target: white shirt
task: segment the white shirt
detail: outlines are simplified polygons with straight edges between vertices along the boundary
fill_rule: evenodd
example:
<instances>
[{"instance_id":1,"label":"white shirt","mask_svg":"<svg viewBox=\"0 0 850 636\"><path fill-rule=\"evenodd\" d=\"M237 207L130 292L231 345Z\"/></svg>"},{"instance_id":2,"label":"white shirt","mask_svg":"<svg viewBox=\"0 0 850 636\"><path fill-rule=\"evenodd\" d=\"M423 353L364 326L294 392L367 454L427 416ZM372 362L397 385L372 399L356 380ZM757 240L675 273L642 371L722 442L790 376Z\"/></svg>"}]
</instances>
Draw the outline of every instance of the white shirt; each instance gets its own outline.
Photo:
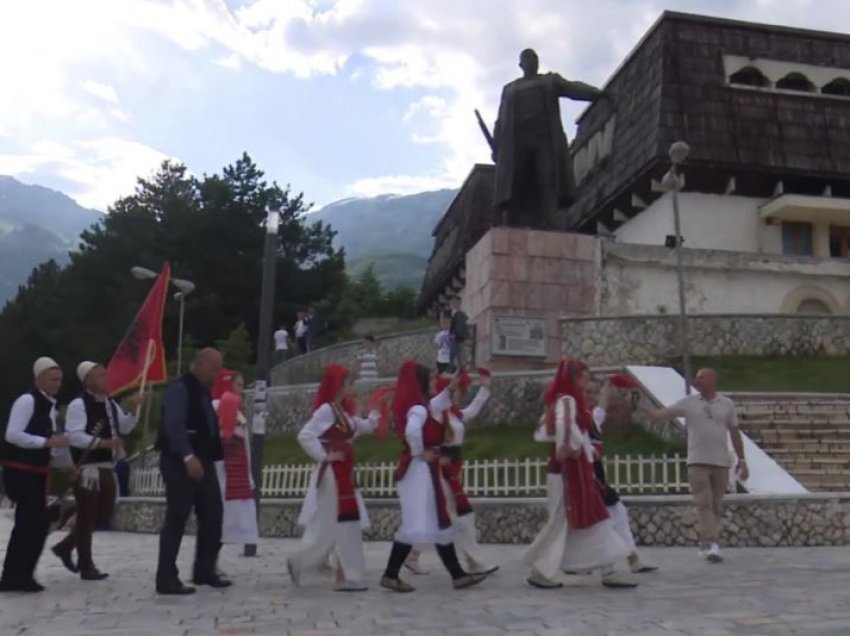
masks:
<instances>
[{"instance_id":1,"label":"white shirt","mask_svg":"<svg viewBox=\"0 0 850 636\"><path fill-rule=\"evenodd\" d=\"M451 337L448 330L442 330L435 335L434 342L437 347L437 362L441 364L449 364L451 361Z\"/></svg>"},{"instance_id":2,"label":"white shirt","mask_svg":"<svg viewBox=\"0 0 850 636\"><path fill-rule=\"evenodd\" d=\"M295 327L295 332L296 338L300 338L306 335L307 330L307 326L303 320L297 320Z\"/></svg>"},{"instance_id":3,"label":"white shirt","mask_svg":"<svg viewBox=\"0 0 850 636\"><path fill-rule=\"evenodd\" d=\"M452 442L448 445L455 446L462 446L465 434L465 422L477 416L490 396L490 392L487 387L481 386L470 404L461 410L461 419L457 418L450 410L449 415L449 424L452 430ZM440 422L444 411L437 412L432 409L432 417ZM432 405L436 402L432 399L431 403Z\"/></svg>"},{"instance_id":4,"label":"white shirt","mask_svg":"<svg viewBox=\"0 0 850 636\"><path fill-rule=\"evenodd\" d=\"M545 415L541 418L539 426L534 436L535 441L542 442L554 442L558 451L566 445L572 451L583 450L589 461L593 461L594 453L592 445L588 435L579 429L576 419L576 407L575 400L567 394L559 398L555 405L555 433L553 437L546 430L546 420Z\"/></svg>"},{"instance_id":5,"label":"white shirt","mask_svg":"<svg viewBox=\"0 0 850 636\"><path fill-rule=\"evenodd\" d=\"M274 332L274 338L275 342L276 350L288 350L288 340L289 336L288 332L284 329L280 329Z\"/></svg>"},{"instance_id":6,"label":"white shirt","mask_svg":"<svg viewBox=\"0 0 850 636\"><path fill-rule=\"evenodd\" d=\"M35 402L32 395L27 393L18 397L13 404L6 429L5 440L9 443L24 449L41 449L45 447L48 438L27 433L26 429L33 415L35 408ZM58 467L68 466L72 465L70 452L68 448L52 448L51 453L51 464ZM56 400L42 391L42 395L50 401L51 405L50 415L51 426L53 433L59 433L56 417Z\"/></svg>"},{"instance_id":7,"label":"white shirt","mask_svg":"<svg viewBox=\"0 0 850 636\"><path fill-rule=\"evenodd\" d=\"M325 460L327 455L321 440L321 435L336 423L336 416L331 404L325 403L318 408L299 433L297 437L299 443L308 455L316 462L321 462ZM345 414L354 431L354 437L374 431L379 422L380 415L378 411L371 411L367 419Z\"/></svg>"},{"instance_id":8,"label":"white shirt","mask_svg":"<svg viewBox=\"0 0 850 636\"><path fill-rule=\"evenodd\" d=\"M84 402L81 396L71 401L66 412L66 431L69 436L71 444L74 448L86 449L90 447L95 438L86 432L87 419ZM111 406L114 401L107 397L106 404L106 409L108 421L113 439L119 435L128 435L133 429L136 423L135 415L124 412L116 402L115 407L118 418L117 422L113 422L113 412ZM99 440L93 447L99 446Z\"/></svg>"}]
</instances>

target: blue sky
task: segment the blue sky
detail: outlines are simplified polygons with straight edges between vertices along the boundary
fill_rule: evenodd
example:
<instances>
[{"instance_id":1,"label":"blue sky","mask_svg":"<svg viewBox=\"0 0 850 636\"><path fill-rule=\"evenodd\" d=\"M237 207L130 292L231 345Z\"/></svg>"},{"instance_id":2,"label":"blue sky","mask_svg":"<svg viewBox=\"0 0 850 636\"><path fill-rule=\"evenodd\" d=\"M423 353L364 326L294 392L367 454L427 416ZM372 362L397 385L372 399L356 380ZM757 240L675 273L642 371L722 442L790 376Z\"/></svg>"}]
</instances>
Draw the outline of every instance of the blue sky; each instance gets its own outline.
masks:
<instances>
[{"instance_id":1,"label":"blue sky","mask_svg":"<svg viewBox=\"0 0 850 636\"><path fill-rule=\"evenodd\" d=\"M42 0L2 0L0 10L0 173L62 190L85 205L104 209L119 196L132 192L136 176L148 176L165 157L183 161L195 173L213 172L248 151L270 178L305 192L306 198L321 205L342 197L413 192L459 185L474 161L487 161L489 153L472 116L477 106L492 123L502 85L517 76L517 52L530 45L539 51L543 68L600 86L664 8L827 30L850 23L850 4L843 0L546 0ZM582 105L565 102L563 108L568 134Z\"/></svg>"}]
</instances>

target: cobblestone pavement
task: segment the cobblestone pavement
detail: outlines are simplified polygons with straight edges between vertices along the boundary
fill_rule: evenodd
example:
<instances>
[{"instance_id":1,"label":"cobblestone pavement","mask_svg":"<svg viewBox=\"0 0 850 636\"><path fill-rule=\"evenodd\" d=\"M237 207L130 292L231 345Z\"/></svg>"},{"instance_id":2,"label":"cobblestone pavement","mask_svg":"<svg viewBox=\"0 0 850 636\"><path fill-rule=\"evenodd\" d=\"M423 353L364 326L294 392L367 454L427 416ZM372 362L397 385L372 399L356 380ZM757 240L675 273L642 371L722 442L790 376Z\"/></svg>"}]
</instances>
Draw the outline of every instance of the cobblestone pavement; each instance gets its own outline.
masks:
<instances>
[{"instance_id":1,"label":"cobblestone pavement","mask_svg":"<svg viewBox=\"0 0 850 636\"><path fill-rule=\"evenodd\" d=\"M94 536L97 566L112 575L104 582L83 582L65 570L48 550L41 559L37 577L49 590L39 595L0 594L0 633L41 636L215 634L231 635L356 636L369 634L460 635L576 636L665 634L738 635L850 635L850 548L728 549L725 564L712 566L700 560L694 549L645 549L644 556L661 567L658 573L640 576L641 586L635 590L606 590L595 576L573 577L564 590L535 590L525 585L521 546L485 546L486 554L503 569L478 588L454 593L433 551L423 554L423 563L431 569L431 575L407 578L419 588L415 594L397 595L381 590L376 584L388 553L387 543L367 544L366 556L372 587L367 593L333 593L328 574L305 575L301 589L294 589L285 573L285 555L297 545L294 540L262 540L259 558L243 558L238 546L224 546L220 566L235 580L235 586L223 592L201 587L196 595L180 598L156 596L153 585L158 538L151 535L106 532ZM186 537L179 564L185 580L190 565L194 538ZM11 525L5 510L0 515L0 555L4 554Z\"/></svg>"}]
</instances>

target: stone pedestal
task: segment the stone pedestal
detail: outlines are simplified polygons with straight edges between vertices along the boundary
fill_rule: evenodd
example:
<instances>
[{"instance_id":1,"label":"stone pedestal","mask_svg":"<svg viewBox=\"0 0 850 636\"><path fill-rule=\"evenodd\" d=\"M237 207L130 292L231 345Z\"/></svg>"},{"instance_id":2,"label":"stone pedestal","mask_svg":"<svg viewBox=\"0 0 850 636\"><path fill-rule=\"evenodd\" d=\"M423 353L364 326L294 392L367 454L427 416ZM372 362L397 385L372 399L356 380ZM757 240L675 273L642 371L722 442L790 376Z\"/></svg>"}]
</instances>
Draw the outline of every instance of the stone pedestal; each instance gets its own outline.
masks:
<instances>
[{"instance_id":1,"label":"stone pedestal","mask_svg":"<svg viewBox=\"0 0 850 636\"><path fill-rule=\"evenodd\" d=\"M499 227L490 229L466 255L466 278L463 301L471 322L476 325L476 364L488 366L495 370L546 368L559 360L561 348L558 320L565 317L595 315L597 306L598 241L595 237L571 233ZM502 355L494 352L493 339L495 320L500 317L518 317L544 320L546 332L546 350L543 356Z\"/></svg>"}]
</instances>

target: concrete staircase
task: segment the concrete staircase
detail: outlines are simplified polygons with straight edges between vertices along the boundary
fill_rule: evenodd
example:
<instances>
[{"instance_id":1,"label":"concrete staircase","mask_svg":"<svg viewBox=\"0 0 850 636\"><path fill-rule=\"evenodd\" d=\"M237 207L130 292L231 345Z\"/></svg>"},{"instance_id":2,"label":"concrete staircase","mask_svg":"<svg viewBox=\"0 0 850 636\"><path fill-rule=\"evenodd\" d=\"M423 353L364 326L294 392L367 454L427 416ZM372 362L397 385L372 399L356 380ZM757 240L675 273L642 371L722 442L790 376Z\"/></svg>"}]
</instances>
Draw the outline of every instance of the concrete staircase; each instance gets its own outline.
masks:
<instances>
[{"instance_id":1,"label":"concrete staircase","mask_svg":"<svg viewBox=\"0 0 850 636\"><path fill-rule=\"evenodd\" d=\"M850 491L850 394L802 394L796 395L774 394L738 394L732 396L738 407L739 419L742 430L770 456L810 491Z\"/></svg>"}]
</instances>

